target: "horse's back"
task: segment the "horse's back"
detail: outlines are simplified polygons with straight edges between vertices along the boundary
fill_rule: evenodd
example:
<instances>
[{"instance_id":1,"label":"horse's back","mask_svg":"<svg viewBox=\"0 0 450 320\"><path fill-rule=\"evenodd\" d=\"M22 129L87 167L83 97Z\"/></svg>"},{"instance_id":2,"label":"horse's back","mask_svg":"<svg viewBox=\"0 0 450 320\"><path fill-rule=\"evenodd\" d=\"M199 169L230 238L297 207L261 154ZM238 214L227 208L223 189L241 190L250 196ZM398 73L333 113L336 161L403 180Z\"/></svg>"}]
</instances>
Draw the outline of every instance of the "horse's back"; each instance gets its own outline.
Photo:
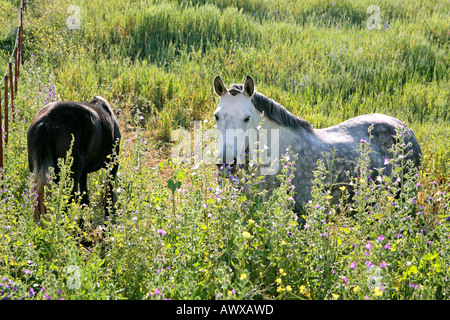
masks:
<instances>
[{"instance_id":1,"label":"horse's back","mask_svg":"<svg viewBox=\"0 0 450 320\"><path fill-rule=\"evenodd\" d=\"M319 135L333 145L340 143L348 148L353 150L355 146L363 140L369 141L371 135L371 149L381 156L387 158L392 156L390 150L394 144L398 142L397 136L399 128L404 127L406 135L402 138L406 144L411 143L412 154L408 157L413 160L417 166L419 166L421 154L421 150L413 131L406 127L404 123L398 119L384 114L365 114L349 119L335 126L319 130ZM379 161L385 161L381 157ZM371 132L368 131L371 126Z\"/></svg>"},{"instance_id":2,"label":"horse's back","mask_svg":"<svg viewBox=\"0 0 450 320\"><path fill-rule=\"evenodd\" d=\"M74 138L72 153L74 157L80 157L81 161L86 164L86 170L90 172L95 171L104 165L106 157L111 153L116 139L120 139L120 133L114 115L103 106L99 104L67 101L57 101L49 104L43 107L38 113L33 121L28 133L29 141L33 141L33 136L37 135L38 131L45 127L49 130L48 138L45 142L52 151L54 163L58 158L65 157L69 148Z\"/></svg>"}]
</instances>

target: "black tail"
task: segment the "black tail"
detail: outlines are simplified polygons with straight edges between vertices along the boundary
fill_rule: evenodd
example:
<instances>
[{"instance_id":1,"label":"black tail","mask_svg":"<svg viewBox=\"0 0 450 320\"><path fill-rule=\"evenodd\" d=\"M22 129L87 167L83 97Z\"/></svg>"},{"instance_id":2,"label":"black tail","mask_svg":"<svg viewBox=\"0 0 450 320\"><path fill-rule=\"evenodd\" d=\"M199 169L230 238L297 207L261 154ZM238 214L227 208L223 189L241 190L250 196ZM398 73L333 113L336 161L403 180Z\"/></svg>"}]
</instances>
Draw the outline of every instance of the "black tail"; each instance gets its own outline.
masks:
<instances>
[{"instance_id":1,"label":"black tail","mask_svg":"<svg viewBox=\"0 0 450 320\"><path fill-rule=\"evenodd\" d=\"M38 204L35 210L34 217L39 222L41 214L45 213L44 200L44 186L47 185L47 175L50 166L54 166L53 156L52 154L53 142L50 125L45 119L41 119L33 124L30 128L27 135L28 145L28 157L30 170L34 175L36 186L36 190L38 194Z\"/></svg>"}]
</instances>

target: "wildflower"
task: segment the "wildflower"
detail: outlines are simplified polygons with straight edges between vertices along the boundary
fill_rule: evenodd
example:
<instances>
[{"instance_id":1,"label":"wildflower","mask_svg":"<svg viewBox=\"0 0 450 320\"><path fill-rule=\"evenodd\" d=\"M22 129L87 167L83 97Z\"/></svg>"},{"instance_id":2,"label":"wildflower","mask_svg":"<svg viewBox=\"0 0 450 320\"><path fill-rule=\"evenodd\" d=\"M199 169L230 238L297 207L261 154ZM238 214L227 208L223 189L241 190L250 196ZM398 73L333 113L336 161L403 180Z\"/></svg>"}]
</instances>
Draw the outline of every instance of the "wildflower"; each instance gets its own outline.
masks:
<instances>
[{"instance_id":1,"label":"wildflower","mask_svg":"<svg viewBox=\"0 0 450 320\"><path fill-rule=\"evenodd\" d=\"M388 158L386 158L384 162L384 166L385 165L389 164L390 159Z\"/></svg>"},{"instance_id":2,"label":"wildflower","mask_svg":"<svg viewBox=\"0 0 450 320\"><path fill-rule=\"evenodd\" d=\"M249 232L245 231L243 231L242 234L244 238L244 239L248 239L252 238L252 236Z\"/></svg>"},{"instance_id":3,"label":"wildflower","mask_svg":"<svg viewBox=\"0 0 450 320\"><path fill-rule=\"evenodd\" d=\"M370 242L366 244L365 247L368 251L369 250L371 249L371 243Z\"/></svg>"},{"instance_id":4,"label":"wildflower","mask_svg":"<svg viewBox=\"0 0 450 320\"><path fill-rule=\"evenodd\" d=\"M51 298L49 294L48 296L47 292L45 295L44 293L44 297L46 300L50 300Z\"/></svg>"},{"instance_id":5,"label":"wildflower","mask_svg":"<svg viewBox=\"0 0 450 320\"><path fill-rule=\"evenodd\" d=\"M282 282L281 278L277 278L275 282L279 284L283 283Z\"/></svg>"},{"instance_id":6,"label":"wildflower","mask_svg":"<svg viewBox=\"0 0 450 320\"><path fill-rule=\"evenodd\" d=\"M156 294L154 295L159 295L160 293L159 289L157 288L156 288L154 293Z\"/></svg>"},{"instance_id":7,"label":"wildflower","mask_svg":"<svg viewBox=\"0 0 450 320\"><path fill-rule=\"evenodd\" d=\"M345 275L343 278L342 276L342 281L345 283L349 282L348 281L348 279Z\"/></svg>"},{"instance_id":8,"label":"wildflower","mask_svg":"<svg viewBox=\"0 0 450 320\"><path fill-rule=\"evenodd\" d=\"M359 291L360 287L358 286L357 286L353 288L353 292L356 293Z\"/></svg>"},{"instance_id":9,"label":"wildflower","mask_svg":"<svg viewBox=\"0 0 450 320\"><path fill-rule=\"evenodd\" d=\"M162 236L165 236L166 234L166 232L162 229L158 229L157 233Z\"/></svg>"},{"instance_id":10,"label":"wildflower","mask_svg":"<svg viewBox=\"0 0 450 320\"><path fill-rule=\"evenodd\" d=\"M388 250L391 250L391 247L389 243L385 245L384 248Z\"/></svg>"},{"instance_id":11,"label":"wildflower","mask_svg":"<svg viewBox=\"0 0 450 320\"><path fill-rule=\"evenodd\" d=\"M378 297L382 295L383 292L377 287L375 287L374 290L374 295Z\"/></svg>"},{"instance_id":12,"label":"wildflower","mask_svg":"<svg viewBox=\"0 0 450 320\"><path fill-rule=\"evenodd\" d=\"M339 297L339 295L337 294L332 293L332 295L333 299L337 300Z\"/></svg>"},{"instance_id":13,"label":"wildflower","mask_svg":"<svg viewBox=\"0 0 450 320\"><path fill-rule=\"evenodd\" d=\"M384 240L385 236L384 238L384 235L382 235L378 238L378 242L379 240L380 242Z\"/></svg>"},{"instance_id":14,"label":"wildflower","mask_svg":"<svg viewBox=\"0 0 450 320\"><path fill-rule=\"evenodd\" d=\"M242 275L241 273L240 280L244 280L247 279L247 274L243 273Z\"/></svg>"},{"instance_id":15,"label":"wildflower","mask_svg":"<svg viewBox=\"0 0 450 320\"><path fill-rule=\"evenodd\" d=\"M383 261L380 266L381 268L385 268L387 265L385 261Z\"/></svg>"},{"instance_id":16,"label":"wildflower","mask_svg":"<svg viewBox=\"0 0 450 320\"><path fill-rule=\"evenodd\" d=\"M27 275L29 275L31 273L30 270L26 269L24 269L24 273Z\"/></svg>"},{"instance_id":17,"label":"wildflower","mask_svg":"<svg viewBox=\"0 0 450 320\"><path fill-rule=\"evenodd\" d=\"M356 268L356 264L357 263L353 262L350 264L350 268L354 270Z\"/></svg>"},{"instance_id":18,"label":"wildflower","mask_svg":"<svg viewBox=\"0 0 450 320\"><path fill-rule=\"evenodd\" d=\"M289 285L287 285L285 289L287 290L285 291L291 292L292 291L292 287Z\"/></svg>"}]
</instances>

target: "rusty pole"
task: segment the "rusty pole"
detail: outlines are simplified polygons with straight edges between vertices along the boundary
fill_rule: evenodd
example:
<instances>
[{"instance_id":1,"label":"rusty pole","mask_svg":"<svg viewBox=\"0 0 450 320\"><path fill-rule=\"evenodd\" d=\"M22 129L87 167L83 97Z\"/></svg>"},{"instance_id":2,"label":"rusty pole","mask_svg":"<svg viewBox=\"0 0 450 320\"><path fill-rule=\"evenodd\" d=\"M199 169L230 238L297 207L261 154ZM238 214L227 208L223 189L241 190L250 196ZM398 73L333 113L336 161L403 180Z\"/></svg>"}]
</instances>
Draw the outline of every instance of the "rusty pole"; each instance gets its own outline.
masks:
<instances>
[{"instance_id":1,"label":"rusty pole","mask_svg":"<svg viewBox=\"0 0 450 320\"><path fill-rule=\"evenodd\" d=\"M15 115L14 100L15 96L14 93L13 78L12 69L12 64L10 60L9 65L9 73L10 87L11 103L11 107L12 119L14 123L15 121Z\"/></svg>"},{"instance_id":2,"label":"rusty pole","mask_svg":"<svg viewBox=\"0 0 450 320\"><path fill-rule=\"evenodd\" d=\"M1 90L0 92L0 167L2 170L3 166L3 137L2 120L1 101Z\"/></svg>"},{"instance_id":3,"label":"rusty pole","mask_svg":"<svg viewBox=\"0 0 450 320\"><path fill-rule=\"evenodd\" d=\"M5 142L4 144L6 148L8 141L8 75L5 75L4 82L5 88L5 92L4 103L5 101L4 110L4 122L5 138Z\"/></svg>"}]
</instances>

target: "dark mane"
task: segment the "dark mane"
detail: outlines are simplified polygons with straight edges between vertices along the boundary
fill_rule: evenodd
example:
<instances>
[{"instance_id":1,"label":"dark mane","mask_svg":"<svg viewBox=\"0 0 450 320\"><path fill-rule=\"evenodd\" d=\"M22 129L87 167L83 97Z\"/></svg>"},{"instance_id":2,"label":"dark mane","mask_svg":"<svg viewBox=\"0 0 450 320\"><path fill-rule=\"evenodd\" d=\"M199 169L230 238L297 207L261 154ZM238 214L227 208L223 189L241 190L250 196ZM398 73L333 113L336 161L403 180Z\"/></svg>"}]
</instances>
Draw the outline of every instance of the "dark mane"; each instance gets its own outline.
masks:
<instances>
[{"instance_id":1,"label":"dark mane","mask_svg":"<svg viewBox=\"0 0 450 320\"><path fill-rule=\"evenodd\" d=\"M313 132L313 127L305 120L299 118L294 115L290 112L283 106L271 99L255 91L252 96L251 100L256 109L263 113L267 117L278 124L292 129L297 130L303 129L309 132ZM232 84L229 90L229 93L234 96L238 94L243 92L243 84Z\"/></svg>"}]
</instances>

